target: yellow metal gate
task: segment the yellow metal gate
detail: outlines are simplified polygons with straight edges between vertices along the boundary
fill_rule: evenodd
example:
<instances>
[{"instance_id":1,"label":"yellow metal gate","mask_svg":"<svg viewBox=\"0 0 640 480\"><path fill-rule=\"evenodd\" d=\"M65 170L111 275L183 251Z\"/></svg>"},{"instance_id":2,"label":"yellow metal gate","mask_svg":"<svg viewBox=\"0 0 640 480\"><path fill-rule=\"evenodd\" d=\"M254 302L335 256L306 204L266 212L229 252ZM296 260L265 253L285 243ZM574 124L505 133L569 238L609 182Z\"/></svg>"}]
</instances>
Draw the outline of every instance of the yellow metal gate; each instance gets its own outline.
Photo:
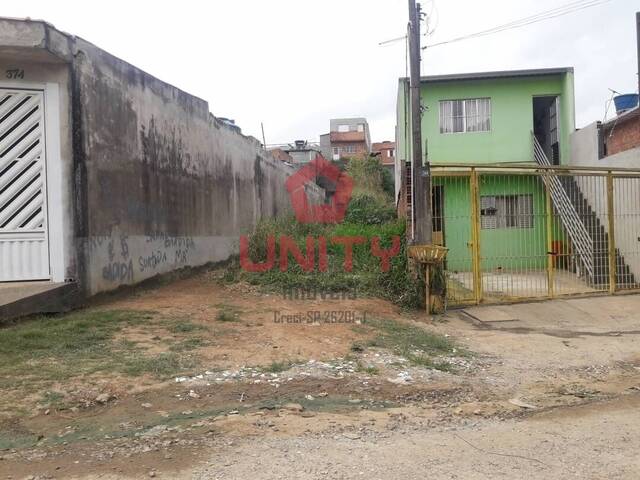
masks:
<instances>
[{"instance_id":1,"label":"yellow metal gate","mask_svg":"<svg viewBox=\"0 0 640 480\"><path fill-rule=\"evenodd\" d=\"M434 239L449 248L445 269L449 305L487 302L493 303L600 293L612 293L637 289L640 275L640 170L611 170L543 166L533 167L472 167L461 165L436 165L432 167L434 195Z\"/></svg>"}]
</instances>

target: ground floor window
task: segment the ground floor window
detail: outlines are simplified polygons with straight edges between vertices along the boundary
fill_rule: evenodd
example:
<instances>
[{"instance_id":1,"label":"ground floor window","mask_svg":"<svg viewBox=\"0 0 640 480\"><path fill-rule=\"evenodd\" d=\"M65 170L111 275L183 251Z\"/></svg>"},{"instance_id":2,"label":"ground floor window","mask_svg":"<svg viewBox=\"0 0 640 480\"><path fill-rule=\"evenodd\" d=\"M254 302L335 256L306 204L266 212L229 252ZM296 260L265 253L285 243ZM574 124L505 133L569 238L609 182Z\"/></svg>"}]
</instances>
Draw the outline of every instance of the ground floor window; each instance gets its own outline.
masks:
<instances>
[{"instance_id":1,"label":"ground floor window","mask_svg":"<svg viewBox=\"0 0 640 480\"><path fill-rule=\"evenodd\" d=\"M533 228L533 194L520 194L518 195L481 196L481 229L487 229L514 228Z\"/></svg>"}]
</instances>

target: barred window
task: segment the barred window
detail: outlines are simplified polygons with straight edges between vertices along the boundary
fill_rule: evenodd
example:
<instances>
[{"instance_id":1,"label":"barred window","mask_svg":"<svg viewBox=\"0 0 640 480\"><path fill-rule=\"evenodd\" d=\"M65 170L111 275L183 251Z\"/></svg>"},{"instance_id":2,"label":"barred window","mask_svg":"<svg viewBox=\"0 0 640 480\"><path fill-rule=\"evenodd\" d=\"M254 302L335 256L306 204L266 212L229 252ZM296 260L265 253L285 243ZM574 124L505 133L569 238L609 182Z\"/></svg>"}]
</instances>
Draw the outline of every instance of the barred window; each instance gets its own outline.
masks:
<instances>
[{"instance_id":1,"label":"barred window","mask_svg":"<svg viewBox=\"0 0 640 480\"><path fill-rule=\"evenodd\" d=\"M454 100L445 100L439 102L440 133L486 132L491 130L491 98L480 98L478 99Z\"/></svg>"},{"instance_id":2,"label":"barred window","mask_svg":"<svg viewBox=\"0 0 640 480\"><path fill-rule=\"evenodd\" d=\"M533 195L529 194L523 195L481 196L481 229L487 229L514 228L533 228Z\"/></svg>"}]
</instances>

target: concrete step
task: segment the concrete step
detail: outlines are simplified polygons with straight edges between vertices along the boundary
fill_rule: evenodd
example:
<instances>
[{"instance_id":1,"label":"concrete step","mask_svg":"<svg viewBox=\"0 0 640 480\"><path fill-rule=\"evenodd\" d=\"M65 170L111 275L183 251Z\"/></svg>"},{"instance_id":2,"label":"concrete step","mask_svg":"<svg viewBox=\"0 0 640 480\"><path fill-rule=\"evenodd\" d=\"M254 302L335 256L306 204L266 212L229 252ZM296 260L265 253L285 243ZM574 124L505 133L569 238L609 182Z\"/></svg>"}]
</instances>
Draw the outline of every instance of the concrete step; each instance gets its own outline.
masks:
<instances>
[{"instance_id":1,"label":"concrete step","mask_svg":"<svg viewBox=\"0 0 640 480\"><path fill-rule=\"evenodd\" d=\"M32 282L0 282L0 322L38 313L57 313L67 311L79 304L80 296L76 282L62 283L57 283L46 281L36 281Z\"/></svg>"}]
</instances>

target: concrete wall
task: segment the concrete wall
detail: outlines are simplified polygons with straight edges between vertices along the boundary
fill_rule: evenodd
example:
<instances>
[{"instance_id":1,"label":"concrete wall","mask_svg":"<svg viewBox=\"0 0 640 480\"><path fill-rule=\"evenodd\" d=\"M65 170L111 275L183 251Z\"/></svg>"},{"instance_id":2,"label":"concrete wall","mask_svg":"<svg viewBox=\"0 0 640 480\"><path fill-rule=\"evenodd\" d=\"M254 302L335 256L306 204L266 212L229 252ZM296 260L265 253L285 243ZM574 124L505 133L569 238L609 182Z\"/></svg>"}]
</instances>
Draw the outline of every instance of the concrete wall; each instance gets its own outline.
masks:
<instances>
[{"instance_id":1,"label":"concrete wall","mask_svg":"<svg viewBox=\"0 0 640 480\"><path fill-rule=\"evenodd\" d=\"M639 174L614 179L614 200L615 240L616 246L624 257L636 279L640 281L640 169ZM640 168L640 148L631 149L620 153L599 159L599 143L597 121L575 132L571 135L571 166L609 168L613 170L621 168ZM574 176L583 193L608 233L607 197L606 179L602 176L578 175Z\"/></svg>"},{"instance_id":2,"label":"concrete wall","mask_svg":"<svg viewBox=\"0 0 640 480\"><path fill-rule=\"evenodd\" d=\"M167 84L79 38L62 35L50 26L39 22L0 20L0 49L8 63L26 61L32 52L41 53L42 61L32 70L34 80L50 79L58 82L66 93L61 111L66 194L69 221L66 226L69 277L77 279L89 295L137 282L177 268L224 260L237 251L239 235L250 232L260 218L291 213L289 197L284 184L292 169L271 157L254 138L244 136L210 115L207 102ZM71 55L62 55L47 42L53 36L62 37ZM25 38L31 39L24 48L14 49ZM314 188L311 194L319 198L321 191Z\"/></svg>"}]
</instances>

